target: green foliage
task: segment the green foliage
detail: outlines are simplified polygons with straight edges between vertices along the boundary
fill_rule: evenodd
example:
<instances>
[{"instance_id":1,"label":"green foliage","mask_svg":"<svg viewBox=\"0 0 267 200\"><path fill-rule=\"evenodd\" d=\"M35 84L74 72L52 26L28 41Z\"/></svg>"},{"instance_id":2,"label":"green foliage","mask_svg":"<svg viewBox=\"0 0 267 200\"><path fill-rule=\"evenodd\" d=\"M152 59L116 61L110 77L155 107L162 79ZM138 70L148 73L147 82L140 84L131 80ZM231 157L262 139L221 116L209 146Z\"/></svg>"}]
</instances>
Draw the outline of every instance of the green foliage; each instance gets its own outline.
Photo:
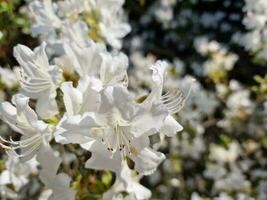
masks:
<instances>
[{"instance_id":1,"label":"green foliage","mask_svg":"<svg viewBox=\"0 0 267 200\"><path fill-rule=\"evenodd\" d=\"M4 170L5 170L6 166L5 165L5 161L4 160L0 160L0 172Z\"/></svg>"},{"instance_id":2,"label":"green foliage","mask_svg":"<svg viewBox=\"0 0 267 200\"><path fill-rule=\"evenodd\" d=\"M77 199L82 200L96 200L101 199L103 193L107 191L111 185L112 183L112 175L110 172L106 171L100 174L91 173L92 171L87 170L82 173L81 172L77 172L76 178L72 184L72 188L77 192Z\"/></svg>"},{"instance_id":3,"label":"green foliage","mask_svg":"<svg viewBox=\"0 0 267 200\"><path fill-rule=\"evenodd\" d=\"M255 92L257 97L258 101L262 102L266 100L267 100L267 74L263 77L262 77L258 75L254 76L254 79L256 82L258 84L252 87L252 91Z\"/></svg>"},{"instance_id":4,"label":"green foliage","mask_svg":"<svg viewBox=\"0 0 267 200\"><path fill-rule=\"evenodd\" d=\"M26 15L22 13L22 9L25 2L22 0L0 0L0 65L11 64L14 62L13 57L12 59L13 47L18 43L23 43L23 41L27 41L28 45L30 42L35 41L29 37L29 30L30 24L29 20Z\"/></svg>"}]
</instances>

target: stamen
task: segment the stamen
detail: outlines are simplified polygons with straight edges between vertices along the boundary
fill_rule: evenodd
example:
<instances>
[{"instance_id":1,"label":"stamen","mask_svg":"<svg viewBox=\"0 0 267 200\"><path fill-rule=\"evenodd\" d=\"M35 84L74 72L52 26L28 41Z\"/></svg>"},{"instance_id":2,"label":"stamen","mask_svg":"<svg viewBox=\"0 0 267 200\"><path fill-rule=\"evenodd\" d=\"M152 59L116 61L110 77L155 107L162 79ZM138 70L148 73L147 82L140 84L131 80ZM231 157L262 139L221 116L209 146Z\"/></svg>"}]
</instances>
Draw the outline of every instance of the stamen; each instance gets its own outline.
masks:
<instances>
[{"instance_id":1,"label":"stamen","mask_svg":"<svg viewBox=\"0 0 267 200\"><path fill-rule=\"evenodd\" d=\"M116 123L116 125L111 129L112 128L107 128L105 132L105 140L103 137L101 140L103 144L107 146L107 150L111 152L111 154L110 158L114 158L113 157L117 150L121 152L120 153L122 160L126 160L125 159L127 156L127 154L132 155L133 151L132 149L136 149L135 148L131 146L131 139L128 134L123 131L122 127L118 125L120 123Z\"/></svg>"},{"instance_id":2,"label":"stamen","mask_svg":"<svg viewBox=\"0 0 267 200\"><path fill-rule=\"evenodd\" d=\"M9 141L5 139L0 136L0 140L3 142L2 144L1 142L0 141L0 146L3 148L10 151L8 151L7 152L6 150L7 154L11 154L8 152L11 151L15 156L20 157L24 157L30 154L39 147L42 142L42 136L38 134L37 134L33 136L23 140L19 141L13 141L11 137ZM23 154L19 154L15 151L18 149L24 150L29 147L32 147L26 151ZM7 145L4 144L3 143L6 143Z\"/></svg>"},{"instance_id":3,"label":"stamen","mask_svg":"<svg viewBox=\"0 0 267 200\"><path fill-rule=\"evenodd\" d=\"M0 136L0 140L5 143L17 145L15 144L18 144L18 142L15 142L6 140Z\"/></svg>"},{"instance_id":4,"label":"stamen","mask_svg":"<svg viewBox=\"0 0 267 200\"><path fill-rule=\"evenodd\" d=\"M165 102L170 102L174 100L174 99L178 99L184 96L182 92L183 91L177 91L174 95L172 94L168 95L170 96L164 97L161 99Z\"/></svg>"},{"instance_id":5,"label":"stamen","mask_svg":"<svg viewBox=\"0 0 267 200\"><path fill-rule=\"evenodd\" d=\"M178 112L183 108L185 103L189 97L191 93L193 85L192 83L191 85L188 92L186 96L185 96L183 92L179 89L175 92L174 93L172 92L166 91L168 92L163 95L162 94L161 100L162 102L166 107L170 114L174 114ZM192 82L196 81L193 78Z\"/></svg>"},{"instance_id":6,"label":"stamen","mask_svg":"<svg viewBox=\"0 0 267 200\"><path fill-rule=\"evenodd\" d=\"M16 156L20 157L24 157L29 155L39 147L41 143L41 141L38 142L27 151L23 154L19 154L15 151L13 152L17 155Z\"/></svg>"}]
</instances>

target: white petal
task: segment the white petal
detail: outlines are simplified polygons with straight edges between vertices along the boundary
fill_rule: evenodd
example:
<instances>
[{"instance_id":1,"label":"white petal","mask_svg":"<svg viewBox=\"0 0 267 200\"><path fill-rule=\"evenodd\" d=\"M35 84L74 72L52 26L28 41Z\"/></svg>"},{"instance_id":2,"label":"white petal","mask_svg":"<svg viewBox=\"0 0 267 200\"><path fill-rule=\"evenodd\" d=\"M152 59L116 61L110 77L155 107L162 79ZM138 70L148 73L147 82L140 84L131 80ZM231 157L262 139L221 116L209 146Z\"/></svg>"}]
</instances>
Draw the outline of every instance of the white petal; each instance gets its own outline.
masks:
<instances>
[{"instance_id":1,"label":"white petal","mask_svg":"<svg viewBox=\"0 0 267 200\"><path fill-rule=\"evenodd\" d=\"M100 126L96 121L96 116L92 113L85 113L85 114L81 116L79 115L67 117L64 117L57 127L57 128L54 134L55 136L55 140L60 143L64 144L75 143L81 144L86 143L92 141L93 137L92 139L90 132L90 129L95 128Z\"/></svg>"},{"instance_id":2,"label":"white petal","mask_svg":"<svg viewBox=\"0 0 267 200\"><path fill-rule=\"evenodd\" d=\"M114 154L112 158L111 159L111 154L105 147L101 142L96 141L91 147L90 150L92 154L91 158L86 161L85 166L86 168L100 170L110 170L114 172L119 172L121 169L121 158L119 153L117 152Z\"/></svg>"},{"instance_id":3,"label":"white petal","mask_svg":"<svg viewBox=\"0 0 267 200\"><path fill-rule=\"evenodd\" d=\"M134 112L133 99L132 97L125 87L119 86L109 86L102 90L101 93L101 103L100 107L99 112L104 113L106 113L110 111L114 108L119 111L120 114L124 119L129 120L133 116Z\"/></svg>"},{"instance_id":4,"label":"white petal","mask_svg":"<svg viewBox=\"0 0 267 200\"><path fill-rule=\"evenodd\" d=\"M30 108L29 103L29 98L21 94L16 94L18 95L13 96L12 101L16 105L18 117L21 116L21 117L25 117L27 119L28 123L32 125L37 122L37 116L33 109Z\"/></svg>"},{"instance_id":5,"label":"white petal","mask_svg":"<svg viewBox=\"0 0 267 200\"><path fill-rule=\"evenodd\" d=\"M135 137L139 137L145 134L145 135L149 135L157 133L162 125L167 113L164 108L158 105L146 105L144 104L139 107L135 117L131 125L131 133L135 135Z\"/></svg>"},{"instance_id":6,"label":"white petal","mask_svg":"<svg viewBox=\"0 0 267 200\"><path fill-rule=\"evenodd\" d=\"M40 74L39 70L43 71L47 71L49 65L47 56L45 52L46 44L47 43L43 42L40 47L36 48L34 52L26 46L22 45L18 45L14 47L14 56L17 60L21 67L25 70L26 74L28 74L33 77L35 76L39 76Z\"/></svg>"},{"instance_id":7,"label":"white petal","mask_svg":"<svg viewBox=\"0 0 267 200\"><path fill-rule=\"evenodd\" d=\"M161 162L165 159L165 155L150 148L144 148L144 149L140 151L136 157L133 157L133 159L135 163L135 170L141 174L142 175L149 175L153 173Z\"/></svg>"},{"instance_id":8,"label":"white petal","mask_svg":"<svg viewBox=\"0 0 267 200\"><path fill-rule=\"evenodd\" d=\"M175 136L177 132L179 132L183 130L183 127L170 115L168 115L165 119L161 128L160 129L160 133L164 134L169 137L171 137Z\"/></svg>"},{"instance_id":9,"label":"white petal","mask_svg":"<svg viewBox=\"0 0 267 200\"><path fill-rule=\"evenodd\" d=\"M107 53L103 53L101 54L102 60L100 71L100 78L104 85L111 85L119 83L123 83L126 73L126 71L128 67L128 60L127 56L121 53L116 56L113 56Z\"/></svg>"},{"instance_id":10,"label":"white petal","mask_svg":"<svg viewBox=\"0 0 267 200\"><path fill-rule=\"evenodd\" d=\"M15 107L11 104L8 102L2 102L0 106L0 115L2 120L10 126L13 130L22 134L24 134L24 132L22 128L16 126L17 122L18 124L17 115L17 111Z\"/></svg>"},{"instance_id":11,"label":"white petal","mask_svg":"<svg viewBox=\"0 0 267 200\"><path fill-rule=\"evenodd\" d=\"M33 17L35 18L36 23L32 26L32 30L31 31L34 37L35 36L39 34L50 32L55 28L61 27L60 26L61 22L59 18L56 15L54 11L53 4L51 0L47 0L43 1L34 1L30 3L29 7Z\"/></svg>"},{"instance_id":12,"label":"white petal","mask_svg":"<svg viewBox=\"0 0 267 200\"><path fill-rule=\"evenodd\" d=\"M61 159L50 147L42 147L38 153L37 156L37 161L41 164L42 168L42 169L39 174L40 178L45 185L53 185L53 181L56 175L60 164L62 160Z\"/></svg>"},{"instance_id":13,"label":"white petal","mask_svg":"<svg viewBox=\"0 0 267 200\"><path fill-rule=\"evenodd\" d=\"M62 31L63 37L67 38L69 41L74 42L79 46L82 47L91 46L89 45L93 42L92 41L88 36L88 28L87 24L83 21L77 21L73 22L67 21L66 23L65 21L62 27ZM62 2L58 2L59 6L67 3L69 2L63 1L65 2L61 1ZM76 3L76 1L75 1L75 5L80 4L80 6L83 6L79 3ZM73 11L73 7L69 8Z\"/></svg>"},{"instance_id":14,"label":"white petal","mask_svg":"<svg viewBox=\"0 0 267 200\"><path fill-rule=\"evenodd\" d=\"M70 45L64 45L64 49L67 56L71 57L71 63L70 63L77 72L81 77L88 75L94 75L98 72L100 68L101 62L100 52L104 52L105 50L104 46L100 44L98 44L92 43L90 47L80 47L74 44Z\"/></svg>"},{"instance_id":15,"label":"white petal","mask_svg":"<svg viewBox=\"0 0 267 200\"><path fill-rule=\"evenodd\" d=\"M134 180L134 178L132 174L132 172L129 168L127 164L125 163L122 170L120 174L120 177L116 177L124 181L126 186L126 191L130 194L134 194L137 200L149 199L151 196L151 191L143 186L136 180ZM135 178L137 178L136 176Z\"/></svg>"},{"instance_id":16,"label":"white petal","mask_svg":"<svg viewBox=\"0 0 267 200\"><path fill-rule=\"evenodd\" d=\"M105 113L111 110L114 106L114 102L113 91L114 87L109 86L107 87L102 91L101 92L101 100L100 105L99 112L104 113Z\"/></svg>"},{"instance_id":17,"label":"white petal","mask_svg":"<svg viewBox=\"0 0 267 200\"><path fill-rule=\"evenodd\" d=\"M57 113L58 115L58 108L57 103L55 99L56 93L52 93L48 94L44 94L39 97L41 98L38 98L36 106L36 111L39 115L41 117L44 119L47 119L56 115Z\"/></svg>"},{"instance_id":18,"label":"white petal","mask_svg":"<svg viewBox=\"0 0 267 200\"><path fill-rule=\"evenodd\" d=\"M10 125L13 130L22 134L29 134L29 135L34 133L38 131L36 130L35 129L35 125L37 121L37 116L33 110L32 110L28 104L29 98L24 96L20 94L16 94L18 95L13 96L12 102L18 107L15 107L8 102L5 102L1 103L0 109L1 119L3 120Z\"/></svg>"},{"instance_id":19,"label":"white petal","mask_svg":"<svg viewBox=\"0 0 267 200\"><path fill-rule=\"evenodd\" d=\"M75 88L73 88L72 82L66 82L62 84L61 89L64 95L63 98L66 110L67 110L67 114L70 116L76 114L78 114L81 106L82 104L82 94Z\"/></svg>"},{"instance_id":20,"label":"white petal","mask_svg":"<svg viewBox=\"0 0 267 200\"><path fill-rule=\"evenodd\" d=\"M93 77L90 77L86 76L79 80L79 84L77 88L82 94L82 97L83 101L80 110L80 114L87 112L92 112L98 110L98 109L100 105L100 92L99 92L102 88L102 83L97 79Z\"/></svg>"},{"instance_id":21,"label":"white petal","mask_svg":"<svg viewBox=\"0 0 267 200\"><path fill-rule=\"evenodd\" d=\"M164 61L157 61L150 69L153 71L152 78L153 81L159 86L159 85L162 86L164 79L165 73L166 75L166 71L168 64Z\"/></svg>"},{"instance_id":22,"label":"white petal","mask_svg":"<svg viewBox=\"0 0 267 200\"><path fill-rule=\"evenodd\" d=\"M69 186L71 180L69 176L68 175L64 173L59 173L61 174L56 175L53 186L51 187L53 190L53 192L49 199L50 200L74 200L75 198L75 193Z\"/></svg>"},{"instance_id":23,"label":"white petal","mask_svg":"<svg viewBox=\"0 0 267 200\"><path fill-rule=\"evenodd\" d=\"M21 92L26 95L34 99L37 99L37 103L36 108L37 112L40 116L44 118L48 118L54 116L57 112L57 107L56 103L54 99L56 96L56 89L61 78L61 71L55 66L50 66L48 60L45 50L46 46L46 43L42 43L40 47L38 47L33 51L27 47L22 45L17 45L14 49L14 55L19 63L22 69L22 74L20 75L21 81Z\"/></svg>"}]
</instances>

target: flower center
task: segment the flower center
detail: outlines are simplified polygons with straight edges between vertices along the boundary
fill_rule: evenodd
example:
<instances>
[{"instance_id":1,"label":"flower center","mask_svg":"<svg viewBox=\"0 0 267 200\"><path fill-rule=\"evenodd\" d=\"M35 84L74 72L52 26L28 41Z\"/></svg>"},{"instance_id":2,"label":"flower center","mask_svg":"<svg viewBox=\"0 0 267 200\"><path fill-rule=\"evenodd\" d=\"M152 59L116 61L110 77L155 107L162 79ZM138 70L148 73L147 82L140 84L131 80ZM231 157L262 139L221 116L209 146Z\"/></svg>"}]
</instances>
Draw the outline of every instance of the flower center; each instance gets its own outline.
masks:
<instances>
[{"instance_id":1,"label":"flower center","mask_svg":"<svg viewBox=\"0 0 267 200\"><path fill-rule=\"evenodd\" d=\"M103 138L102 136L101 141L107 148L107 149L111 154L111 158L113 158L113 155L118 151L116 150L120 151L121 157L122 159L126 159L126 157L127 155L132 156L136 156L137 152L135 148L134 148L132 144L133 136L130 135L127 131L127 126L124 126L117 122L113 126L103 129Z\"/></svg>"}]
</instances>

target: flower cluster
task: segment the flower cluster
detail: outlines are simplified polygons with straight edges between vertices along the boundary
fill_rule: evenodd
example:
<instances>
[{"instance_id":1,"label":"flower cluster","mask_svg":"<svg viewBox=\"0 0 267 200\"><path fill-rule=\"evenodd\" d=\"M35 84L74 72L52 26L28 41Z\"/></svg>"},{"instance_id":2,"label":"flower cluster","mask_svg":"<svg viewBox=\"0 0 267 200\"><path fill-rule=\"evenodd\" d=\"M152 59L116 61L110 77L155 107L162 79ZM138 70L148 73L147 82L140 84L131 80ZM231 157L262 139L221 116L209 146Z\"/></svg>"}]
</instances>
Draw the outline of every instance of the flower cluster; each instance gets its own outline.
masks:
<instances>
[{"instance_id":1,"label":"flower cluster","mask_svg":"<svg viewBox=\"0 0 267 200\"><path fill-rule=\"evenodd\" d=\"M267 2L263 0L246 0L245 2L246 4L244 8L245 14L245 18L244 16L243 23L244 25L248 31L244 34L242 36L239 32L234 36L234 40L243 45L247 51L249 51L253 54L255 54L256 60L257 61L261 63L262 62L266 62L267 49L266 44L267 38L266 34L267 28L266 24L267 20Z\"/></svg>"},{"instance_id":2,"label":"flower cluster","mask_svg":"<svg viewBox=\"0 0 267 200\"><path fill-rule=\"evenodd\" d=\"M30 16L33 18L34 23L31 29L32 34L35 36L39 35L43 41L46 41L57 54L60 50L65 42L74 42L82 46L90 45L91 40L108 44L117 49L121 49L121 40L125 35L129 33L131 29L128 23L122 20L126 18L121 8L125 0L89 0L91 1L81 0L76 1L72 0L55 2L51 0L45 0L43 1L34 1L29 4L29 8L31 12Z\"/></svg>"},{"instance_id":3,"label":"flower cluster","mask_svg":"<svg viewBox=\"0 0 267 200\"><path fill-rule=\"evenodd\" d=\"M122 0L34 0L22 1L4 0L0 5L0 14L4 13L5 17L0 17L0 66L0 128L0 199L79 200L135 200L158 199L169 200L180 199L203 200L267 200L267 187L267 78L264 59L265 51L265 14L267 9L265 0L205 0L201 1L161 0L150 1L146 0L126 1ZM2 21L11 22L2 28ZM244 34L244 27L250 31ZM14 24L19 24L17 28L13 29ZM241 42L244 48L235 42Z\"/></svg>"},{"instance_id":4,"label":"flower cluster","mask_svg":"<svg viewBox=\"0 0 267 200\"><path fill-rule=\"evenodd\" d=\"M28 4L35 22L31 28L34 35L39 34L43 42L33 50L23 45L14 46L14 56L19 64L14 70L19 86L19 92L12 97L12 103L2 102L0 107L2 120L22 136L17 140L1 138L1 146L8 154L25 162L36 159L40 165L39 177L46 187L50 189L49 199L75 199L75 190L70 187L71 178L66 172L58 173L62 161L61 154L52 147L69 144L77 144L85 151L90 152L90 158L84 162L84 167L89 169L113 171L116 175L116 181L114 185L114 192L109 192L103 197L109 199L127 191L132 199L148 199L151 195L150 191L132 179L132 169L140 176L152 174L161 162L165 159L165 155L153 147L149 137L157 135L161 137L166 136L171 137L183 129L174 117L184 105L188 97L178 88L168 91L163 88L168 64L164 61L157 61L151 65L150 90L140 102L139 96L128 88L128 56L118 51L109 52L106 45L110 45L117 49L121 47L120 39L130 31L129 25L121 21L121 7L124 1L62 1L55 5L49 0L44 1L34 1ZM7 77L5 82L12 82L7 85L12 86L13 77ZM132 162L134 166L130 170L128 162ZM93 36L101 37L101 41L96 40ZM91 20L96 20L92 26ZM2 74L7 73L2 68ZM95 31L93 25L98 27Z\"/></svg>"}]
</instances>

